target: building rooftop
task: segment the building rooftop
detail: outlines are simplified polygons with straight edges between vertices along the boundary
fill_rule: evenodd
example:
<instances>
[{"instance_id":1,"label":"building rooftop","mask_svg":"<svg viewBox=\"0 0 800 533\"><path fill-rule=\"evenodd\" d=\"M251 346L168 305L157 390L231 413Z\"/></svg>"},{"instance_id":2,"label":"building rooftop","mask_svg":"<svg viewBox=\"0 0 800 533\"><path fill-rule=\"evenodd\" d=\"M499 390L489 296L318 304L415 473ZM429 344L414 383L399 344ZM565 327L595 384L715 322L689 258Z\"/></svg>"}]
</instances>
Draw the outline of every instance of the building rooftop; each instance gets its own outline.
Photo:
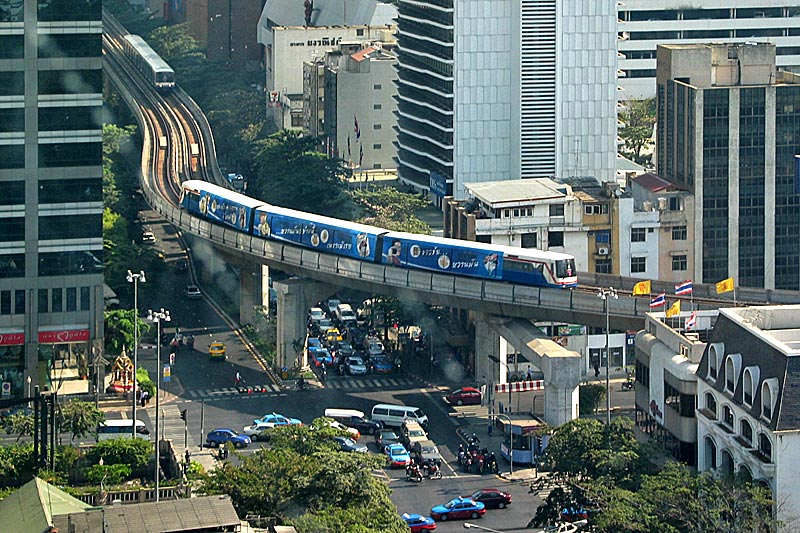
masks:
<instances>
[{"instance_id":1,"label":"building rooftop","mask_svg":"<svg viewBox=\"0 0 800 533\"><path fill-rule=\"evenodd\" d=\"M782 305L780 306L767 306L721 309L720 312L762 337L776 348L788 356L800 356L800 305Z\"/></svg>"},{"instance_id":2,"label":"building rooftop","mask_svg":"<svg viewBox=\"0 0 800 533\"><path fill-rule=\"evenodd\" d=\"M314 0L311 18L311 26L315 27L338 26L383 26L396 24L397 14L397 9L394 5L373 0ZM266 27L265 20L271 20L276 26L293 27L305 27L305 8L302 0L267 0L261 16L262 23Z\"/></svg>"},{"instance_id":3,"label":"building rooftop","mask_svg":"<svg viewBox=\"0 0 800 533\"><path fill-rule=\"evenodd\" d=\"M563 198L571 194L570 188L549 178L536 178L504 181L473 183L466 183L465 188L470 194L484 203L495 208L500 208L508 206L529 204L534 201Z\"/></svg>"},{"instance_id":4,"label":"building rooftop","mask_svg":"<svg viewBox=\"0 0 800 533\"><path fill-rule=\"evenodd\" d=\"M35 531L43 531L49 526L53 525L58 516L73 513L79 513L96 508L75 498L63 491L35 476L33 479L0 501L0 521L3 533L29 533Z\"/></svg>"}]
</instances>

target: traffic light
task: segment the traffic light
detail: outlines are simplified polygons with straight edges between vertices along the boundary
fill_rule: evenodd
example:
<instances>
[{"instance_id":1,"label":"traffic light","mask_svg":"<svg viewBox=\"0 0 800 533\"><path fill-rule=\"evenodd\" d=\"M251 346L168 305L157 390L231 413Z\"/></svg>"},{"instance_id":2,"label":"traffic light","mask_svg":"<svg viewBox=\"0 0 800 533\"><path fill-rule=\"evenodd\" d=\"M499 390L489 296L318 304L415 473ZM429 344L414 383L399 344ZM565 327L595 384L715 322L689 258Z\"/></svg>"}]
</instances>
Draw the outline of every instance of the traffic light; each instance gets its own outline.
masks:
<instances>
[{"instance_id":1,"label":"traffic light","mask_svg":"<svg viewBox=\"0 0 800 533\"><path fill-rule=\"evenodd\" d=\"M186 421L187 419L187 410L185 409L180 411L180 416L182 420Z\"/></svg>"}]
</instances>

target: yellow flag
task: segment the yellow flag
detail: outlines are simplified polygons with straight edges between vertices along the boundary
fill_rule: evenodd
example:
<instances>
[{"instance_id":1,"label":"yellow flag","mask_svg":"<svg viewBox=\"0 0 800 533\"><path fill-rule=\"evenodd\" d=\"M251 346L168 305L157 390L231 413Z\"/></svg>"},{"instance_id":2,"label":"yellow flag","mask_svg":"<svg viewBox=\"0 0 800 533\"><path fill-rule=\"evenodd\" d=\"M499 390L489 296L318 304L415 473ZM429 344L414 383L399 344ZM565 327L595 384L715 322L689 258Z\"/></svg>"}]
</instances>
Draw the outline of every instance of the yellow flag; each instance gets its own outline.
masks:
<instances>
[{"instance_id":1,"label":"yellow flag","mask_svg":"<svg viewBox=\"0 0 800 533\"><path fill-rule=\"evenodd\" d=\"M651 280L646 280L648 281L644 281L636 283L633 288L633 295L651 295Z\"/></svg>"},{"instance_id":2,"label":"yellow flag","mask_svg":"<svg viewBox=\"0 0 800 533\"><path fill-rule=\"evenodd\" d=\"M667 318L679 315L681 310L680 300L678 300L666 311L665 315Z\"/></svg>"},{"instance_id":3,"label":"yellow flag","mask_svg":"<svg viewBox=\"0 0 800 533\"><path fill-rule=\"evenodd\" d=\"M729 292L734 290L734 282L733 278L728 278L716 283L716 293L719 294Z\"/></svg>"}]
</instances>

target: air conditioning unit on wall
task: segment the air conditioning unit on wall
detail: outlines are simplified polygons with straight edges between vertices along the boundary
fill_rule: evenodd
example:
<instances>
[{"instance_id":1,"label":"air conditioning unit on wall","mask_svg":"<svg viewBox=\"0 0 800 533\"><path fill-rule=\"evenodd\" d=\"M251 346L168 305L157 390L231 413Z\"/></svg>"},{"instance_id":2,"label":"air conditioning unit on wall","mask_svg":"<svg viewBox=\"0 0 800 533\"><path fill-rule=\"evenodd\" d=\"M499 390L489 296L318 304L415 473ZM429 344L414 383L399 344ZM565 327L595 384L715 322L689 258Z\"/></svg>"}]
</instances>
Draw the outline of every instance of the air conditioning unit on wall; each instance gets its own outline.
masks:
<instances>
[{"instance_id":1,"label":"air conditioning unit on wall","mask_svg":"<svg viewBox=\"0 0 800 533\"><path fill-rule=\"evenodd\" d=\"M598 254L601 255L608 255L609 253L609 248L607 247L599 247L598 250Z\"/></svg>"}]
</instances>

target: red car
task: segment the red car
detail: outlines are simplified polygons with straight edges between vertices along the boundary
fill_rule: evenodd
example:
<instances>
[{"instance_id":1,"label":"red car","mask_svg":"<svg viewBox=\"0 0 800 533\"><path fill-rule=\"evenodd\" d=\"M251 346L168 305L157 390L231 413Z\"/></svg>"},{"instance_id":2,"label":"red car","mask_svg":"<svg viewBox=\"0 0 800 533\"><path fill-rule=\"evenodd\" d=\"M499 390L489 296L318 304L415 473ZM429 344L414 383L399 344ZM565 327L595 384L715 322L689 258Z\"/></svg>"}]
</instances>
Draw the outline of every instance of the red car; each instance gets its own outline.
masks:
<instances>
[{"instance_id":1,"label":"red car","mask_svg":"<svg viewBox=\"0 0 800 533\"><path fill-rule=\"evenodd\" d=\"M465 498L470 498L478 502L482 502L487 510L493 508L502 509L512 503L512 496L510 493L493 488L488 488L476 491Z\"/></svg>"},{"instance_id":2,"label":"red car","mask_svg":"<svg viewBox=\"0 0 800 533\"><path fill-rule=\"evenodd\" d=\"M480 405L482 400L481 392L477 389L470 387L465 387L455 391L444 398L449 404L461 406L462 405Z\"/></svg>"}]
</instances>

